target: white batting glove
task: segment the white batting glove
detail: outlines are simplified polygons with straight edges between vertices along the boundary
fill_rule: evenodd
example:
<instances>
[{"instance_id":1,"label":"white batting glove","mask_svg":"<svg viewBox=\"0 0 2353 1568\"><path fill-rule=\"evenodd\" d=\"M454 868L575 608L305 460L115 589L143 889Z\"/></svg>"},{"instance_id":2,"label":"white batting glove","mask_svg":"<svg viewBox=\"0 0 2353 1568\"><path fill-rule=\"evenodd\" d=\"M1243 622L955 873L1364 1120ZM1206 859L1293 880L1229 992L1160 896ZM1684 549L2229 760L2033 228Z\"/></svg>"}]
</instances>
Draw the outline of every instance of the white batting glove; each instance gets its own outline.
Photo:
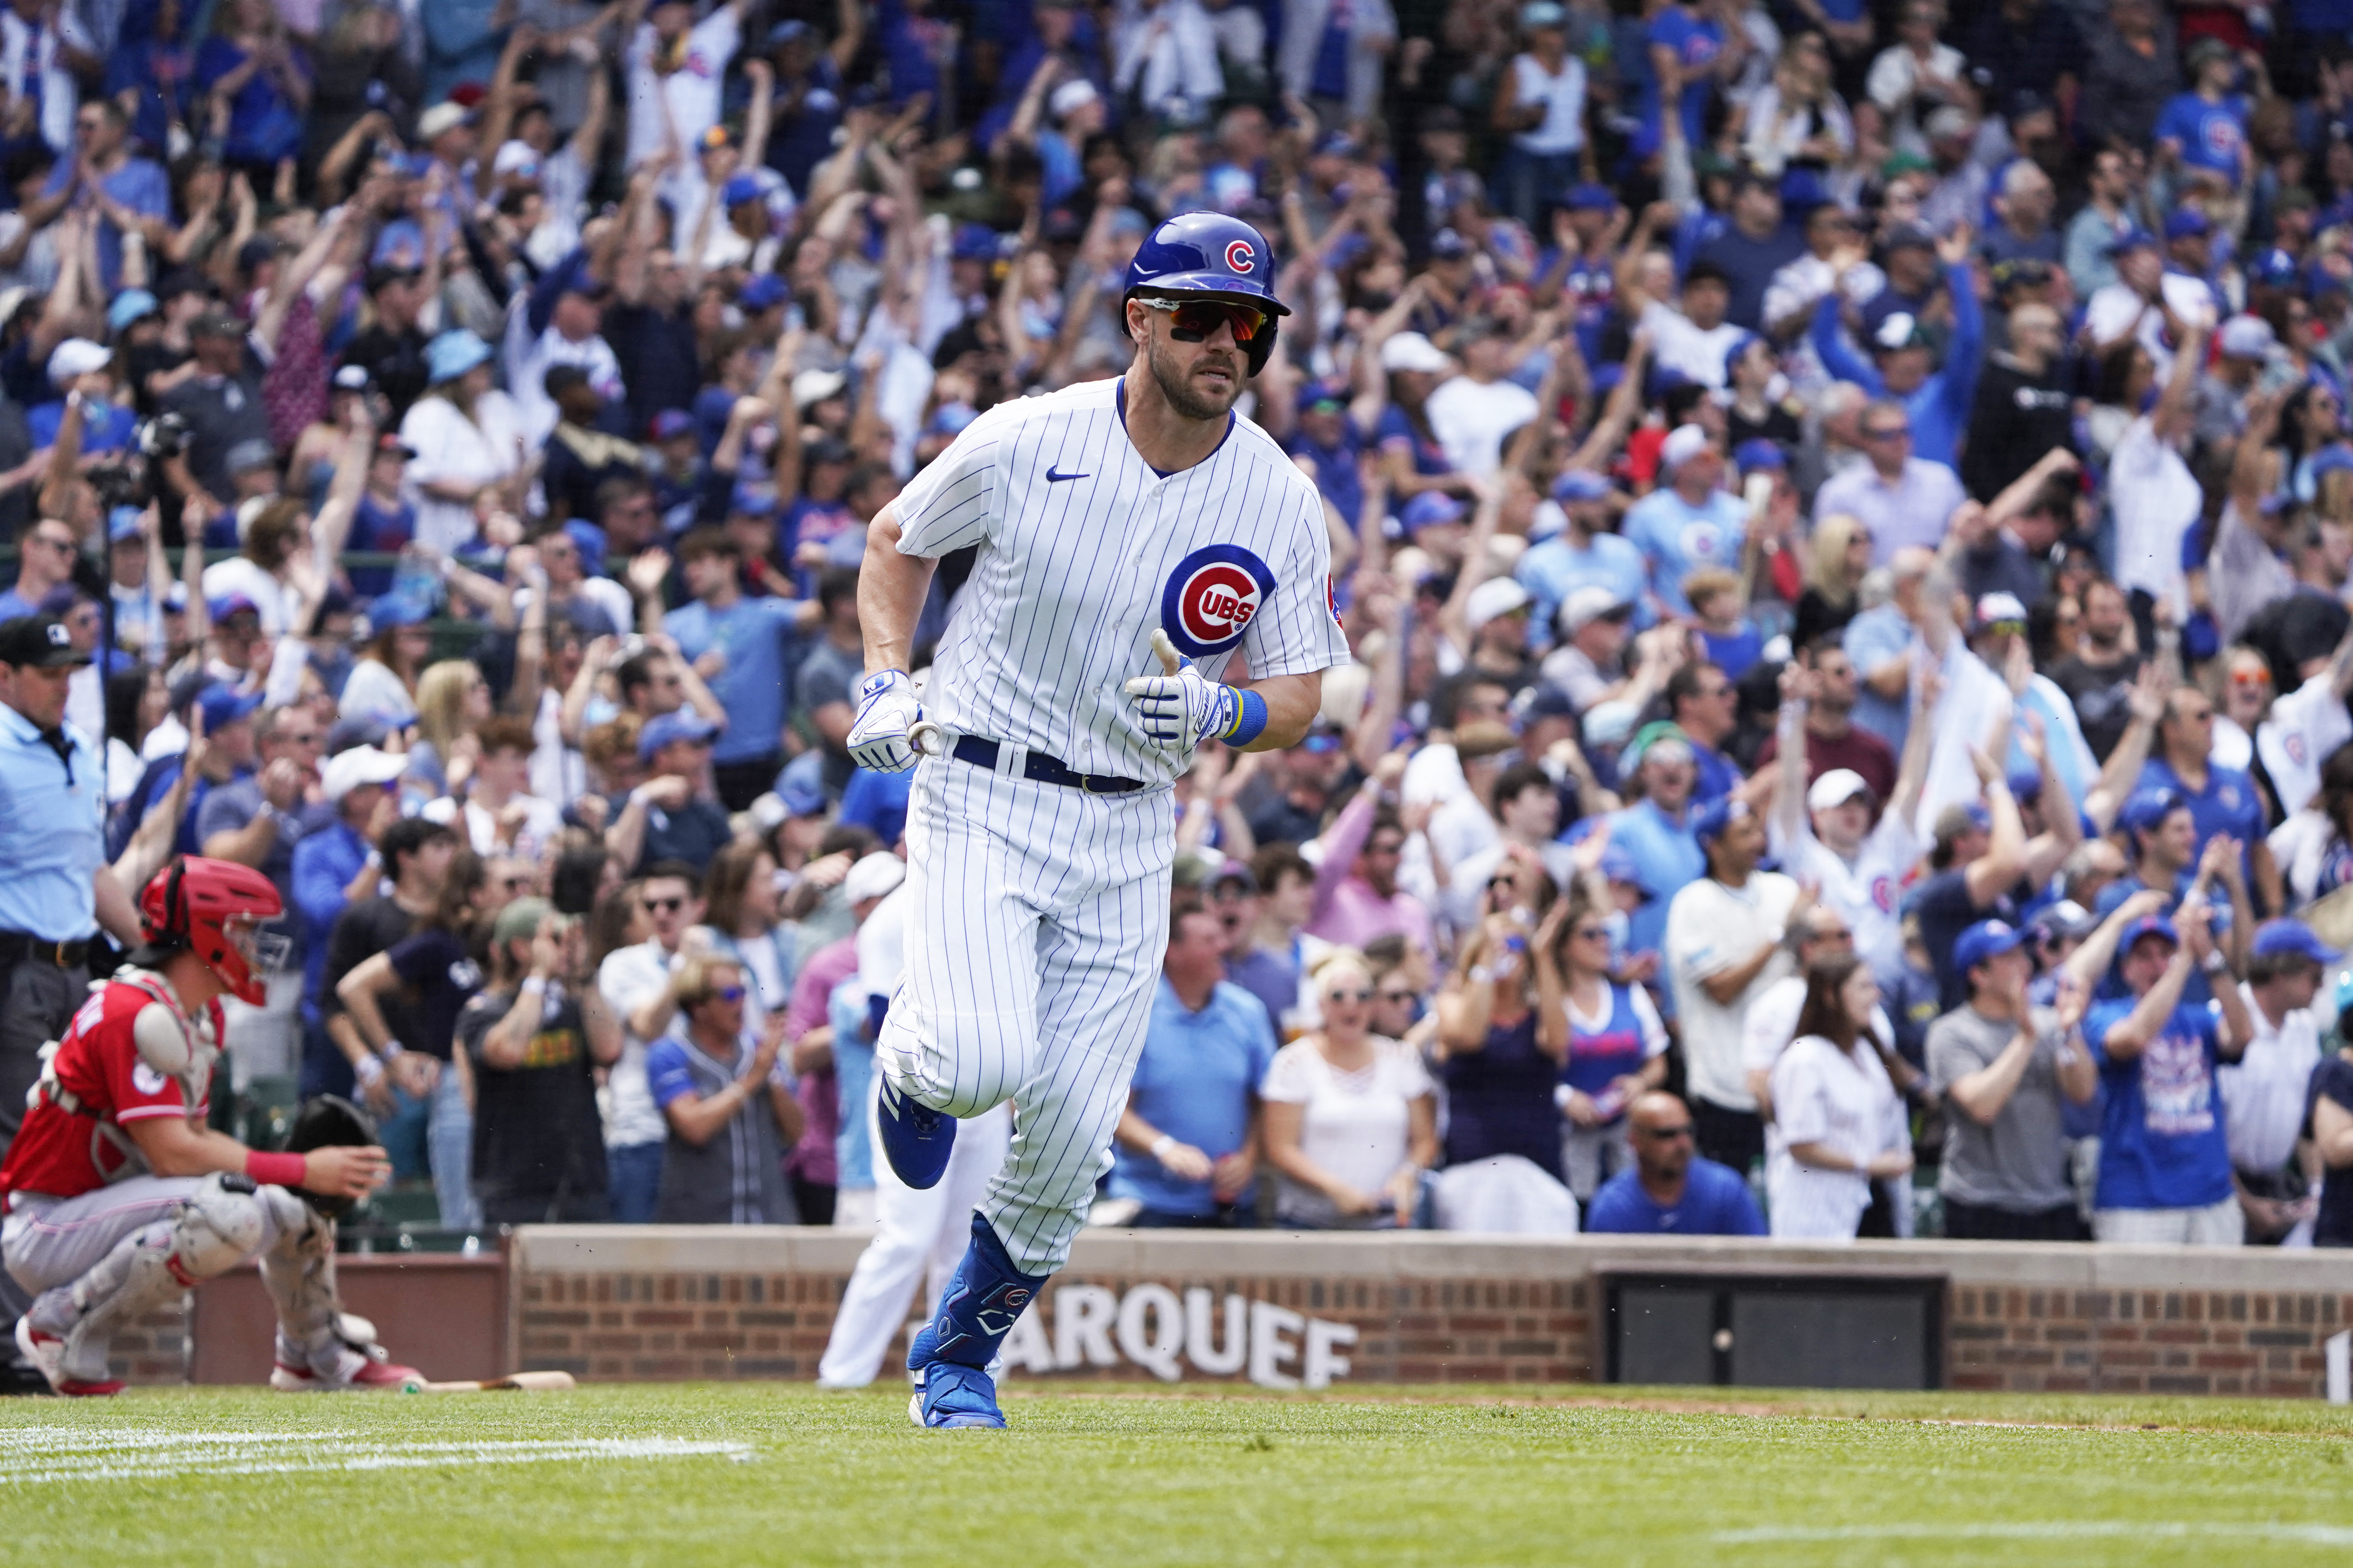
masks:
<instances>
[{"instance_id":1,"label":"white batting glove","mask_svg":"<svg viewBox=\"0 0 2353 1568\"><path fill-rule=\"evenodd\" d=\"M910 738L911 728L923 714L907 673L893 668L869 677L859 688L859 703L854 721L847 738L847 747L856 765L874 772L897 773L913 768L917 757Z\"/></svg>"},{"instance_id":2,"label":"white batting glove","mask_svg":"<svg viewBox=\"0 0 2353 1568\"><path fill-rule=\"evenodd\" d=\"M1133 679L1124 688L1135 700L1139 723L1151 741L1179 752L1195 748L1204 736L1230 734L1237 720L1237 689L1206 679L1189 658L1179 655L1164 630L1155 629L1152 642L1166 671L1163 675Z\"/></svg>"}]
</instances>

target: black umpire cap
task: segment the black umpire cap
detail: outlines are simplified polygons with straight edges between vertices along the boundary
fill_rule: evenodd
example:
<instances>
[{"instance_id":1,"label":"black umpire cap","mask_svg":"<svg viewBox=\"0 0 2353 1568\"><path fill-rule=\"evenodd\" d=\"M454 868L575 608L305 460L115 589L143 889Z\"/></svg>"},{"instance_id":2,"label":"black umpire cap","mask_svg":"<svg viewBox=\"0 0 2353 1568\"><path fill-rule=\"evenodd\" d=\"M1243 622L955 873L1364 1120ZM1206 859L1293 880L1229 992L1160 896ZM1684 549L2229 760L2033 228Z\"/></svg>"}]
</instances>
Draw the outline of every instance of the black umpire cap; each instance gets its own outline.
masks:
<instances>
[{"instance_id":1,"label":"black umpire cap","mask_svg":"<svg viewBox=\"0 0 2353 1568\"><path fill-rule=\"evenodd\" d=\"M21 616L0 623L0 662L21 668L58 668L89 665L92 658L74 648L69 629L63 621L50 615Z\"/></svg>"}]
</instances>

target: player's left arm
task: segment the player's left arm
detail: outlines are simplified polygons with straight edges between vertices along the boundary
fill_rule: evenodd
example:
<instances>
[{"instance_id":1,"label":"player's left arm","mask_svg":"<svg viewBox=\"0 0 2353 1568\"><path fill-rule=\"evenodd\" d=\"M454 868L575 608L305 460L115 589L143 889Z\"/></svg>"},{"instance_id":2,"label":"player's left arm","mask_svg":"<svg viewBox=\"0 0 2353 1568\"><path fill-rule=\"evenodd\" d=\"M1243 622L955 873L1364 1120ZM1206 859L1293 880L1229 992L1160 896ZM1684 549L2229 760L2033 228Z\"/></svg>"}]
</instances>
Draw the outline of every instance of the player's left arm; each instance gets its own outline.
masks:
<instances>
[{"instance_id":1,"label":"player's left arm","mask_svg":"<svg viewBox=\"0 0 2353 1568\"><path fill-rule=\"evenodd\" d=\"M1270 677L1240 685L1240 690L1256 693L1266 704L1267 722L1260 736L1238 749L1250 752L1283 750L1303 741L1320 710L1322 671L1302 674Z\"/></svg>"},{"instance_id":2,"label":"player's left arm","mask_svg":"<svg viewBox=\"0 0 2353 1568\"><path fill-rule=\"evenodd\" d=\"M247 1175L258 1182L299 1188L329 1196L362 1197L389 1178L391 1167L381 1147L327 1146L299 1154L273 1154L254 1151L225 1133L191 1124L183 1114L140 1117L121 1124L156 1176L188 1177L220 1173ZM300 1163L297 1173L287 1162Z\"/></svg>"}]
</instances>

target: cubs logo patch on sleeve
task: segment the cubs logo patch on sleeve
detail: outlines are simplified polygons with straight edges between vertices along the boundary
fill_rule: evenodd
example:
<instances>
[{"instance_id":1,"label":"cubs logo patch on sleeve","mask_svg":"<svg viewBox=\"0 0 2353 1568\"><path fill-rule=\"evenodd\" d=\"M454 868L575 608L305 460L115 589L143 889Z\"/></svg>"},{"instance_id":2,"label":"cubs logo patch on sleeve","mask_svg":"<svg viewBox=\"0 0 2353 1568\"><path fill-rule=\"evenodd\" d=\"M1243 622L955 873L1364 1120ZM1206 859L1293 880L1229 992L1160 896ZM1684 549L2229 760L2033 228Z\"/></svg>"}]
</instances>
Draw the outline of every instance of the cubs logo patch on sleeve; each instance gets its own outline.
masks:
<instances>
[{"instance_id":1,"label":"cubs logo patch on sleeve","mask_svg":"<svg viewBox=\"0 0 2353 1568\"><path fill-rule=\"evenodd\" d=\"M1238 644L1253 617L1272 595L1276 584L1271 572L1257 555L1239 545L1217 544L1202 547L1185 557L1172 572L1164 589L1161 623L1181 653L1197 659L1225 652Z\"/></svg>"}]
</instances>

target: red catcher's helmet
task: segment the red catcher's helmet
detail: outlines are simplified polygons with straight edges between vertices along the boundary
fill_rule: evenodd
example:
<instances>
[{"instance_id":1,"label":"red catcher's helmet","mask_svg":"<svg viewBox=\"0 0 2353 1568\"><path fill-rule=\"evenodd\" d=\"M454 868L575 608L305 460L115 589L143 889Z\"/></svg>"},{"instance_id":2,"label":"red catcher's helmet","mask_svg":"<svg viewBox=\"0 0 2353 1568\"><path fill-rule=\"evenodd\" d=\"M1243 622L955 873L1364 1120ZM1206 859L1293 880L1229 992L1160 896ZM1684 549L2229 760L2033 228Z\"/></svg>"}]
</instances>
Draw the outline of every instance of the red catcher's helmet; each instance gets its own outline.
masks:
<instances>
[{"instance_id":1,"label":"red catcher's helmet","mask_svg":"<svg viewBox=\"0 0 2353 1568\"><path fill-rule=\"evenodd\" d=\"M283 932L265 932L258 928L282 913L283 902L274 885L258 870L227 860L183 856L156 875L142 889L139 906L151 946L188 948L221 980L229 994L254 1006L266 1004L266 973L281 966L290 950L290 941Z\"/></svg>"}]
</instances>

